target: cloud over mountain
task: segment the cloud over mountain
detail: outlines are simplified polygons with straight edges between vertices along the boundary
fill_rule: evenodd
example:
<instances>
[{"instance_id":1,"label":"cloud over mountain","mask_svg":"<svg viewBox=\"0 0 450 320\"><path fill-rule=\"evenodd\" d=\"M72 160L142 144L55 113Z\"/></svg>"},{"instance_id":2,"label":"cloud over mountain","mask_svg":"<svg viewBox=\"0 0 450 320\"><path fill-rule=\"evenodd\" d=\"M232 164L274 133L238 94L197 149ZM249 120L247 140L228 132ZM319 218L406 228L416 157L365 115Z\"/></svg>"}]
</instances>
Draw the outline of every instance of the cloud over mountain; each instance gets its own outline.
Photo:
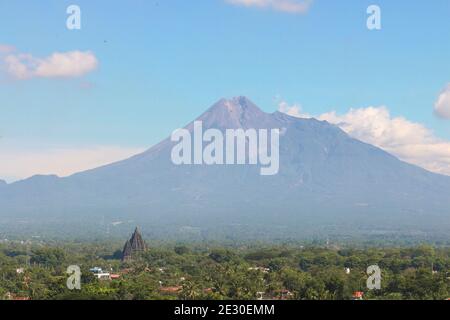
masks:
<instances>
[{"instance_id":1,"label":"cloud over mountain","mask_svg":"<svg viewBox=\"0 0 450 320\"><path fill-rule=\"evenodd\" d=\"M422 124L413 122L401 117L393 117L387 107L382 106L380 107L372 107L351 109L345 114L339 115L334 111L322 114L314 117L320 120L325 120L338 126L351 136L362 141L379 147L405 161L422 167L434 172L444 174L450 175L450 142L439 138L429 129ZM300 118L311 118L311 116L303 112L299 105L290 106L285 102L279 103L279 111Z\"/></svg>"},{"instance_id":2,"label":"cloud over mountain","mask_svg":"<svg viewBox=\"0 0 450 320\"><path fill-rule=\"evenodd\" d=\"M446 119L450 119L450 82L446 87L441 93L436 101L434 110L436 115L442 118Z\"/></svg>"}]
</instances>

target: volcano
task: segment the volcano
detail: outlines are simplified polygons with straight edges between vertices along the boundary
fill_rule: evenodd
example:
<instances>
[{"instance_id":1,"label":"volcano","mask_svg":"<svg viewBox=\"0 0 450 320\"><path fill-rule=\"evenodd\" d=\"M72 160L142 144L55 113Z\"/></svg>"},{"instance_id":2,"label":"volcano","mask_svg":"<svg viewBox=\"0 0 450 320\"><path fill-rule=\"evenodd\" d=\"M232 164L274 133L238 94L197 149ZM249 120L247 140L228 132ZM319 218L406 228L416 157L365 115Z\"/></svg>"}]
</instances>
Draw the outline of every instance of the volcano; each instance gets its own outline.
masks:
<instances>
[{"instance_id":1,"label":"volcano","mask_svg":"<svg viewBox=\"0 0 450 320\"><path fill-rule=\"evenodd\" d=\"M262 111L246 97L222 99L184 128L192 132L194 128L194 121L201 121L204 129L217 129L223 132L228 129L280 129L279 146L279 173L272 176L261 176L258 167L247 165L174 165L171 160L171 151L176 143L168 138L144 152L122 161L62 178L55 176L37 176L7 185L0 183L0 219L27 219L31 221L65 221L74 219L88 225L101 219L109 221L134 219L141 225L173 226L175 231L187 226L203 231L220 228L226 232L238 226L244 230L258 228L266 233L277 230L278 234L300 235L304 232L324 228L340 228L344 233L353 230L436 230L450 231L450 177L435 174L413 165L403 162L383 150L352 138L336 126L325 121L295 118L279 112L270 114Z\"/></svg>"}]
</instances>

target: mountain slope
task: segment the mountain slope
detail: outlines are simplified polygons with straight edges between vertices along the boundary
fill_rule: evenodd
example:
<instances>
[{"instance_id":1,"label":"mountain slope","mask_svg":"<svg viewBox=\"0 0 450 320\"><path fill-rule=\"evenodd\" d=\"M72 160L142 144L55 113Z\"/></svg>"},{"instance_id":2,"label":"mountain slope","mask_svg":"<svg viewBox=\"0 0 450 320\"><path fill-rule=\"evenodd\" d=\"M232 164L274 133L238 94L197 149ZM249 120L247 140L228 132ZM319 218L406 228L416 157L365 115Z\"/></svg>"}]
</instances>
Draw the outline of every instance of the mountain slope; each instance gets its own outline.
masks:
<instances>
[{"instance_id":1,"label":"mountain slope","mask_svg":"<svg viewBox=\"0 0 450 320\"><path fill-rule=\"evenodd\" d=\"M271 114L264 113L244 96L229 100L221 99L196 120L203 122L203 128L231 129L242 128L281 129L280 144L280 174L273 176L260 176L258 166L240 165L204 166L174 166L170 159L173 143L167 139L143 153L126 160L64 178L53 176L38 176L6 186L0 186L0 217L47 219L94 219L105 216L109 219L134 219L156 225L172 224L204 227L235 224L263 226L269 228L276 226L295 228L305 227L318 228L324 225L342 225L368 229L403 228L414 230L437 226L450 229L450 178L432 173L401 161L380 149L351 138L336 126L312 119L297 119L278 112ZM192 132L193 122L185 127Z\"/></svg>"}]
</instances>

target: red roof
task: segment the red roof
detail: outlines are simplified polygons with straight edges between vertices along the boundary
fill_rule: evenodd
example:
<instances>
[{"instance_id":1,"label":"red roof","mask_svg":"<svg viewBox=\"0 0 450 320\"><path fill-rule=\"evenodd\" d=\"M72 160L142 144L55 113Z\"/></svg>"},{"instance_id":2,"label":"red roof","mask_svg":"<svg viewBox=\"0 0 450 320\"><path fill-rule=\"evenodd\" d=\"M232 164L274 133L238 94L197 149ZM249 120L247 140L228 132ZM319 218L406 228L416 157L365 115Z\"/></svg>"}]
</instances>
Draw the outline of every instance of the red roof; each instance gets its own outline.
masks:
<instances>
[{"instance_id":1,"label":"red roof","mask_svg":"<svg viewBox=\"0 0 450 320\"><path fill-rule=\"evenodd\" d=\"M176 293L182 290L183 287L181 286L175 286L173 287L162 287L159 289L161 292L168 293Z\"/></svg>"}]
</instances>

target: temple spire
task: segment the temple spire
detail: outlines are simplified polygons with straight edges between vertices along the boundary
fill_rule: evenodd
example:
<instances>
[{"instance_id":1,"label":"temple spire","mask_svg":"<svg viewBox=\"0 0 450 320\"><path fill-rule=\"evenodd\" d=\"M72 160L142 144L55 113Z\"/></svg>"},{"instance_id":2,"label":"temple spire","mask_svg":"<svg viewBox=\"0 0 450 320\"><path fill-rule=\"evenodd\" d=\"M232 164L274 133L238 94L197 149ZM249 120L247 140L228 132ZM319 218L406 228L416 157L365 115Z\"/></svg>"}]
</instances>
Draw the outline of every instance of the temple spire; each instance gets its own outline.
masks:
<instances>
[{"instance_id":1,"label":"temple spire","mask_svg":"<svg viewBox=\"0 0 450 320\"><path fill-rule=\"evenodd\" d=\"M122 261L128 261L133 259L138 253L143 252L147 249L146 243L143 239L138 227L136 227L134 232L131 237L125 244L122 255Z\"/></svg>"}]
</instances>

